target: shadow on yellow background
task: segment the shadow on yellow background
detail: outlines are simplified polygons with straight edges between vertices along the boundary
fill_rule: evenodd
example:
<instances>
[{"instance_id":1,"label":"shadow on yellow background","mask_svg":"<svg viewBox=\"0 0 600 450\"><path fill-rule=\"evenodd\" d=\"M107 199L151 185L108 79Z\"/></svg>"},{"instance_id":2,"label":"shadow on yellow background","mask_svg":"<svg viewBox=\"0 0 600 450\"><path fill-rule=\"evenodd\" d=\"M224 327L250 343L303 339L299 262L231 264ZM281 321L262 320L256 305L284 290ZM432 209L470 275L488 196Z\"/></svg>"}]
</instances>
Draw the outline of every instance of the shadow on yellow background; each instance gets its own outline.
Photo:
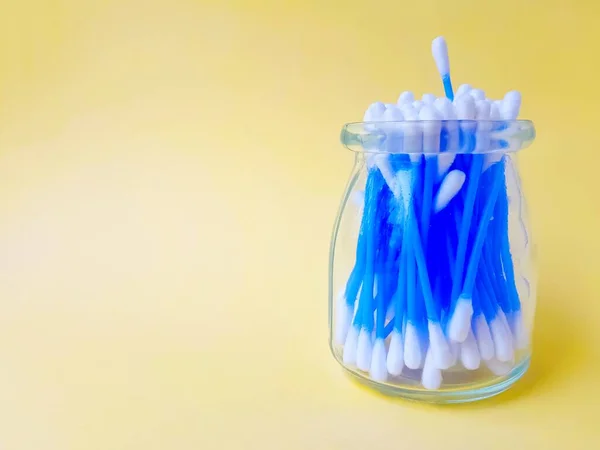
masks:
<instances>
[{"instance_id":1,"label":"shadow on yellow background","mask_svg":"<svg viewBox=\"0 0 600 450\"><path fill-rule=\"evenodd\" d=\"M600 308L596 257L600 254L598 190L600 135L597 131L599 8L594 2L527 1L311 2L258 1L3 1L0 22L0 321L0 447L10 449L178 449L275 448L279 449L438 448L598 448ZM437 408L381 398L350 383L327 352L327 259L330 231L353 157L337 143L342 123L361 119L364 108L374 100L393 101L401 90L442 93L430 53L430 40L441 33L448 39L455 83L470 82L497 98L510 88L523 91L522 117L535 120L539 139L521 156L521 170L528 196L539 257L538 311L531 371L514 389L493 400L460 407Z\"/></svg>"}]
</instances>

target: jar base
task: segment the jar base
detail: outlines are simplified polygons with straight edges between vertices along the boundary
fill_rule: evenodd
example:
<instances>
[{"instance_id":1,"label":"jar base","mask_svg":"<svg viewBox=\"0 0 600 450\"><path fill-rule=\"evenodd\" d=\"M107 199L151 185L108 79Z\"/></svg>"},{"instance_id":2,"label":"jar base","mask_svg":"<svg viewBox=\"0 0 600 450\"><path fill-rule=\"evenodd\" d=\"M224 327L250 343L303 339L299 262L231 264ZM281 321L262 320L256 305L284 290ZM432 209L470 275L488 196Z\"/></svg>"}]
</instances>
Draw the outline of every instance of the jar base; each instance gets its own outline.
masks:
<instances>
[{"instance_id":1,"label":"jar base","mask_svg":"<svg viewBox=\"0 0 600 450\"><path fill-rule=\"evenodd\" d=\"M527 357L516 366L507 374L503 376L494 378L484 383L479 383L462 387L456 387L449 389L429 390L407 386L406 387L375 382L363 375L359 372L345 366L338 360L343 368L353 379L366 386L384 395L403 398L408 400L426 403L437 404L456 404L473 402L483 400L501 394L514 385L528 370L531 358Z\"/></svg>"}]
</instances>

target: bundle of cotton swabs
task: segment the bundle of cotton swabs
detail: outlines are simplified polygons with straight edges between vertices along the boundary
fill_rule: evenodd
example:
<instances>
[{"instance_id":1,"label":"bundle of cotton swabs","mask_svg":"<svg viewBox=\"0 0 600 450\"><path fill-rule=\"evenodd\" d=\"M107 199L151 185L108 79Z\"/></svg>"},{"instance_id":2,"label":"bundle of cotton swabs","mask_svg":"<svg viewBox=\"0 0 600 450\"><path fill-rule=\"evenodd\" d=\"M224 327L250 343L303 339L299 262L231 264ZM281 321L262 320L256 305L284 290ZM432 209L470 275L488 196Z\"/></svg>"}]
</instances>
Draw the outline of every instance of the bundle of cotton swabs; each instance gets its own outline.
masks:
<instances>
[{"instance_id":1,"label":"bundle of cotton swabs","mask_svg":"<svg viewBox=\"0 0 600 450\"><path fill-rule=\"evenodd\" d=\"M502 100L487 99L483 90L464 84L454 94L450 77L447 47L442 37L433 40L432 52L443 82L445 98L426 93L417 101L411 92L403 92L396 103L374 103L366 111L364 121L370 130L384 135L377 148L366 149L367 175L355 264L335 307L334 341L343 347L343 363L369 373L371 379L379 382L402 375L404 368L421 369L421 384L428 389L439 389L443 382L443 372L453 367L476 371L483 363L496 375L505 375L515 366L515 352L528 348L528 333L524 326L519 295L517 291L508 234L508 199L504 166L512 143L495 139L495 131L509 128L518 115L522 96L516 91L508 92Z\"/></svg>"}]
</instances>

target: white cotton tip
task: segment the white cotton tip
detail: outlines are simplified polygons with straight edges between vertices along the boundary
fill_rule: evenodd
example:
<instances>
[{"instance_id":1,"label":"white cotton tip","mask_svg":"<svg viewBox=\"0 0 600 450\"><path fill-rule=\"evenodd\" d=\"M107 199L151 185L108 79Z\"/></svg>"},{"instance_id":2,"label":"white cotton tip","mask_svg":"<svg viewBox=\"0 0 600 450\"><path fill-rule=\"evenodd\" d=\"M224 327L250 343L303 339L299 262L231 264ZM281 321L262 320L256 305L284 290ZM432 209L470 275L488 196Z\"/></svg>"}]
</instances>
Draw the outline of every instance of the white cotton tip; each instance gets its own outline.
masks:
<instances>
[{"instance_id":1,"label":"white cotton tip","mask_svg":"<svg viewBox=\"0 0 600 450\"><path fill-rule=\"evenodd\" d=\"M449 75L450 71L448 51L447 44L444 38L440 36L435 38L432 42L432 54L438 71L441 76Z\"/></svg>"},{"instance_id":2,"label":"white cotton tip","mask_svg":"<svg viewBox=\"0 0 600 450\"><path fill-rule=\"evenodd\" d=\"M476 120L490 120L491 105L491 101L483 99L475 101L476 113Z\"/></svg>"},{"instance_id":3,"label":"white cotton tip","mask_svg":"<svg viewBox=\"0 0 600 450\"><path fill-rule=\"evenodd\" d=\"M385 104L381 102L375 102L369 106L364 115L363 121L368 122L373 122L380 121L383 115L386 110Z\"/></svg>"},{"instance_id":4,"label":"white cotton tip","mask_svg":"<svg viewBox=\"0 0 600 450\"><path fill-rule=\"evenodd\" d=\"M475 120L476 116L475 100L469 95L463 95L454 99L454 103L456 110L457 118L460 120Z\"/></svg>"},{"instance_id":5,"label":"white cotton tip","mask_svg":"<svg viewBox=\"0 0 600 450\"><path fill-rule=\"evenodd\" d=\"M461 344L460 357L462 365L468 370L475 370L479 368L481 360L480 354L478 349L476 340L472 330L469 330L467 337L463 343Z\"/></svg>"},{"instance_id":6,"label":"white cotton tip","mask_svg":"<svg viewBox=\"0 0 600 450\"><path fill-rule=\"evenodd\" d=\"M485 155L485 159L484 163L482 167L482 172L484 172L502 159L503 154L499 152L500 153L496 153L490 154Z\"/></svg>"},{"instance_id":7,"label":"white cotton tip","mask_svg":"<svg viewBox=\"0 0 600 450\"><path fill-rule=\"evenodd\" d=\"M372 158L378 168L386 183L394 194L397 199L399 196L399 188L396 181L395 174L390 161L387 154L377 154ZM374 298L377 294L376 291L376 283L375 281Z\"/></svg>"},{"instance_id":8,"label":"white cotton tip","mask_svg":"<svg viewBox=\"0 0 600 450\"><path fill-rule=\"evenodd\" d=\"M525 349L529 347L529 336L522 317L522 313L520 310L512 314L512 326L514 342L514 345L517 350L521 350Z\"/></svg>"},{"instance_id":9,"label":"white cotton tip","mask_svg":"<svg viewBox=\"0 0 600 450\"><path fill-rule=\"evenodd\" d=\"M356 360L356 364L359 369L366 372L370 369L372 354L372 333L363 328L360 332L358 339L357 351Z\"/></svg>"},{"instance_id":10,"label":"white cotton tip","mask_svg":"<svg viewBox=\"0 0 600 450\"><path fill-rule=\"evenodd\" d=\"M424 104L422 101L418 100L417 100L413 102L412 105L416 112L418 113L423 106Z\"/></svg>"},{"instance_id":11,"label":"white cotton tip","mask_svg":"<svg viewBox=\"0 0 600 450\"><path fill-rule=\"evenodd\" d=\"M509 337L512 343L512 332L507 318L502 309L498 308L497 313L498 318L501 320L504 326L508 333Z\"/></svg>"},{"instance_id":12,"label":"white cotton tip","mask_svg":"<svg viewBox=\"0 0 600 450\"><path fill-rule=\"evenodd\" d=\"M440 97L434 102L434 106L444 121L445 121L442 126L447 130L447 152L443 153L438 156L437 173L437 181L442 179L454 162L456 155L454 152L458 150L459 144L459 134L458 125L455 121L457 117L454 105L450 100L444 97Z\"/></svg>"},{"instance_id":13,"label":"white cotton tip","mask_svg":"<svg viewBox=\"0 0 600 450\"><path fill-rule=\"evenodd\" d=\"M390 375L397 376L401 374L404 366L404 344L402 340L402 335L398 331L394 330L391 335L390 343L387 357L387 361L386 365L387 369Z\"/></svg>"},{"instance_id":14,"label":"white cotton tip","mask_svg":"<svg viewBox=\"0 0 600 450\"><path fill-rule=\"evenodd\" d=\"M434 200L434 210L436 213L444 209L460 190L464 184L466 177L465 173L459 170L451 170L444 178L439 188Z\"/></svg>"},{"instance_id":15,"label":"white cotton tip","mask_svg":"<svg viewBox=\"0 0 600 450\"><path fill-rule=\"evenodd\" d=\"M410 369L417 369L420 367L422 360L422 355L418 333L415 326L408 322L406 325L404 347L404 364Z\"/></svg>"},{"instance_id":16,"label":"white cotton tip","mask_svg":"<svg viewBox=\"0 0 600 450\"><path fill-rule=\"evenodd\" d=\"M449 345L439 323L434 323L429 320L428 325L430 351L432 354L436 367L440 369L448 369L453 364L453 356Z\"/></svg>"},{"instance_id":17,"label":"white cotton tip","mask_svg":"<svg viewBox=\"0 0 600 450\"><path fill-rule=\"evenodd\" d=\"M494 344L490 330L486 320L483 314L479 314L474 320L474 332L478 347L480 355L483 360L489 360L493 358L495 354Z\"/></svg>"},{"instance_id":18,"label":"white cotton tip","mask_svg":"<svg viewBox=\"0 0 600 450\"><path fill-rule=\"evenodd\" d=\"M360 208L362 208L364 205L365 194L364 190L360 189L353 191L351 198L354 205Z\"/></svg>"},{"instance_id":19,"label":"white cotton tip","mask_svg":"<svg viewBox=\"0 0 600 450\"><path fill-rule=\"evenodd\" d=\"M501 113L502 101L495 101L490 104L490 120L495 121L501 120Z\"/></svg>"},{"instance_id":20,"label":"white cotton tip","mask_svg":"<svg viewBox=\"0 0 600 450\"><path fill-rule=\"evenodd\" d=\"M447 97L441 97L436 99L433 105L442 116L442 120L456 120L457 117L456 112L454 105Z\"/></svg>"},{"instance_id":21,"label":"white cotton tip","mask_svg":"<svg viewBox=\"0 0 600 450\"><path fill-rule=\"evenodd\" d=\"M505 362L501 361L495 358L485 362L485 363L488 368L494 375L499 376L503 376L508 374L512 370L514 366L513 360Z\"/></svg>"},{"instance_id":22,"label":"white cotton tip","mask_svg":"<svg viewBox=\"0 0 600 450\"><path fill-rule=\"evenodd\" d=\"M404 120L404 116L400 108L396 105L391 105L390 107L386 109L382 117L382 120L385 121L389 122L402 121Z\"/></svg>"},{"instance_id":23,"label":"white cotton tip","mask_svg":"<svg viewBox=\"0 0 600 450\"><path fill-rule=\"evenodd\" d=\"M458 300L453 314L448 325L448 335L451 340L461 343L464 342L470 329L472 315L473 313L472 301L469 297L460 296Z\"/></svg>"},{"instance_id":24,"label":"white cotton tip","mask_svg":"<svg viewBox=\"0 0 600 450\"><path fill-rule=\"evenodd\" d=\"M433 105L424 105L419 112L419 119L426 122L423 122L423 151L426 153L438 153L440 150L440 137L442 116Z\"/></svg>"},{"instance_id":25,"label":"white cotton tip","mask_svg":"<svg viewBox=\"0 0 600 450\"><path fill-rule=\"evenodd\" d=\"M499 152L485 155L485 160L482 168L482 172L485 172L489 168L502 159L503 153ZM502 120L501 111L502 101L495 101L490 104L490 110L489 119L492 121L498 121Z\"/></svg>"},{"instance_id":26,"label":"white cotton tip","mask_svg":"<svg viewBox=\"0 0 600 450\"><path fill-rule=\"evenodd\" d=\"M494 341L495 355L498 360L503 362L510 361L514 356L512 341L509 330L499 317L495 317L490 324L490 328L493 341Z\"/></svg>"},{"instance_id":27,"label":"white cotton tip","mask_svg":"<svg viewBox=\"0 0 600 450\"><path fill-rule=\"evenodd\" d=\"M455 365L458 361L460 354L460 352L461 344L451 341L450 342L450 349L452 356L452 362L451 367Z\"/></svg>"},{"instance_id":28,"label":"white cotton tip","mask_svg":"<svg viewBox=\"0 0 600 450\"><path fill-rule=\"evenodd\" d=\"M490 135L491 125L489 124L491 108L491 101L483 99L485 100L477 100L475 105L476 109L476 120L481 121L477 125L475 152L481 152L488 151L490 147Z\"/></svg>"},{"instance_id":29,"label":"white cotton tip","mask_svg":"<svg viewBox=\"0 0 600 450\"><path fill-rule=\"evenodd\" d=\"M445 152L438 155L437 176L437 181L441 180L445 176L447 172L454 162L457 154L448 152L448 153ZM456 146L448 147L455 151L458 147L458 132L456 135L457 139L456 140Z\"/></svg>"},{"instance_id":30,"label":"white cotton tip","mask_svg":"<svg viewBox=\"0 0 600 450\"><path fill-rule=\"evenodd\" d=\"M520 92L516 91L509 91L504 97L502 104L501 114L504 120L514 120L518 117L521 105L521 96Z\"/></svg>"},{"instance_id":31,"label":"white cotton tip","mask_svg":"<svg viewBox=\"0 0 600 450\"><path fill-rule=\"evenodd\" d=\"M465 95L469 94L469 92L473 89L471 85L467 84L463 84L459 86L455 93L455 98Z\"/></svg>"},{"instance_id":32,"label":"white cotton tip","mask_svg":"<svg viewBox=\"0 0 600 450\"><path fill-rule=\"evenodd\" d=\"M385 343L383 339L376 339L374 346L373 346L371 363L369 372L371 378L375 381L382 382L386 380L388 375L386 364L387 357L386 352Z\"/></svg>"},{"instance_id":33,"label":"white cotton tip","mask_svg":"<svg viewBox=\"0 0 600 450\"><path fill-rule=\"evenodd\" d=\"M481 100L485 100L486 96L484 91L480 89L473 89L469 91L469 95L471 95L476 101Z\"/></svg>"},{"instance_id":34,"label":"white cotton tip","mask_svg":"<svg viewBox=\"0 0 600 450\"><path fill-rule=\"evenodd\" d=\"M419 112L419 120L432 121L439 121L443 120L443 117L432 104L424 104ZM437 124L437 128L439 128L439 124Z\"/></svg>"},{"instance_id":35,"label":"white cotton tip","mask_svg":"<svg viewBox=\"0 0 600 450\"><path fill-rule=\"evenodd\" d=\"M422 149L422 143L423 139L421 130L418 123L408 124L404 127L404 133L403 148L406 153L413 153L409 155L412 162L418 162L420 158ZM405 120L409 122L415 122L419 120L419 111L417 110L412 106L403 106L401 109L404 115Z\"/></svg>"},{"instance_id":36,"label":"white cotton tip","mask_svg":"<svg viewBox=\"0 0 600 450\"><path fill-rule=\"evenodd\" d=\"M405 91L400 94L400 95L397 102L399 105L402 104L412 104L412 103L415 99L414 94L410 91Z\"/></svg>"},{"instance_id":37,"label":"white cotton tip","mask_svg":"<svg viewBox=\"0 0 600 450\"><path fill-rule=\"evenodd\" d=\"M395 316L395 309L394 302L390 302L386 310L385 324L387 327L387 324L393 320L394 320Z\"/></svg>"},{"instance_id":38,"label":"white cotton tip","mask_svg":"<svg viewBox=\"0 0 600 450\"><path fill-rule=\"evenodd\" d=\"M423 369L422 374L421 382L424 387L429 390L434 390L439 389L442 383L442 374L440 369L436 366L434 358L431 349L427 353Z\"/></svg>"},{"instance_id":39,"label":"white cotton tip","mask_svg":"<svg viewBox=\"0 0 600 450\"><path fill-rule=\"evenodd\" d=\"M343 363L349 366L356 365L357 357L357 348L359 336L359 330L356 326L352 326L348 331L343 351Z\"/></svg>"},{"instance_id":40,"label":"white cotton tip","mask_svg":"<svg viewBox=\"0 0 600 450\"><path fill-rule=\"evenodd\" d=\"M413 103L407 103L399 105L401 111L405 117L406 120L417 120L418 118L418 111L415 110L412 104Z\"/></svg>"},{"instance_id":41,"label":"white cotton tip","mask_svg":"<svg viewBox=\"0 0 600 450\"><path fill-rule=\"evenodd\" d=\"M426 93L422 95L422 99L421 100L423 104L428 105L432 105L436 101L436 97L434 94L428 93Z\"/></svg>"},{"instance_id":42,"label":"white cotton tip","mask_svg":"<svg viewBox=\"0 0 600 450\"><path fill-rule=\"evenodd\" d=\"M334 336L336 344L341 345L345 343L349 328L350 328L353 316L353 308L349 305L347 303L343 294L337 299L335 318L335 332Z\"/></svg>"}]
</instances>

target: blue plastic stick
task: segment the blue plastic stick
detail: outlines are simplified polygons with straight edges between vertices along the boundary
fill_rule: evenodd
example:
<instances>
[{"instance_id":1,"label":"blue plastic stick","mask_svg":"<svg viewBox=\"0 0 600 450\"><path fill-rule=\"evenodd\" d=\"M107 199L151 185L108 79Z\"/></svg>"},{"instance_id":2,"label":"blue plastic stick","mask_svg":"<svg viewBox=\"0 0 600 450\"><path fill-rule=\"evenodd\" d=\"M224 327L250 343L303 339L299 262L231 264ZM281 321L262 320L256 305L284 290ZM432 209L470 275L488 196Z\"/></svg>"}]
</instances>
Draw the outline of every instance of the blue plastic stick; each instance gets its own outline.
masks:
<instances>
[{"instance_id":1,"label":"blue plastic stick","mask_svg":"<svg viewBox=\"0 0 600 450\"><path fill-rule=\"evenodd\" d=\"M416 222L413 209L411 205L408 217L408 229L409 241L411 244L418 270L417 270L427 314L427 319L435 323L439 323L439 315L435 303L433 299L427 266L419 234L418 226Z\"/></svg>"},{"instance_id":2,"label":"blue plastic stick","mask_svg":"<svg viewBox=\"0 0 600 450\"><path fill-rule=\"evenodd\" d=\"M479 277L477 277L476 284L480 308L489 325L496 317L496 312L497 310L495 304L491 300L488 295Z\"/></svg>"},{"instance_id":3,"label":"blue plastic stick","mask_svg":"<svg viewBox=\"0 0 600 450\"><path fill-rule=\"evenodd\" d=\"M465 202L459 235L458 248L457 247L456 261L453 274L453 283L451 297L453 308L457 301L460 290L463 285L463 272L467 248L469 233L473 211L475 201L483 162L483 155L472 155L473 160L469 174L467 190L465 196Z\"/></svg>"},{"instance_id":4,"label":"blue plastic stick","mask_svg":"<svg viewBox=\"0 0 600 450\"><path fill-rule=\"evenodd\" d=\"M436 177L437 169L437 160L433 157L425 157L425 172L423 188L423 197L421 211L421 229L422 245L426 253L428 242L428 236L429 230L433 196L433 192L434 178Z\"/></svg>"},{"instance_id":5,"label":"blue plastic stick","mask_svg":"<svg viewBox=\"0 0 600 450\"><path fill-rule=\"evenodd\" d=\"M410 238L405 241L407 246L406 267L406 280L407 302L407 320L414 325L417 326L419 321L418 318L418 311L416 303L416 297L415 286L416 280L415 265L413 245L410 245Z\"/></svg>"},{"instance_id":6,"label":"blue plastic stick","mask_svg":"<svg viewBox=\"0 0 600 450\"><path fill-rule=\"evenodd\" d=\"M479 264L481 253L489 225L494 209L495 204L497 200L501 185L501 180L498 176L494 177L493 186L482 213L475 240L468 265L462 292L462 294L469 298L472 296L473 289L475 281L475 277Z\"/></svg>"},{"instance_id":7,"label":"blue plastic stick","mask_svg":"<svg viewBox=\"0 0 600 450\"><path fill-rule=\"evenodd\" d=\"M521 307L518 292L516 288L514 269L510 248L508 233L508 200L506 190L500 194L497 210L500 220L498 225L499 229L498 233L500 240L499 244L501 251L501 259L502 267L506 280L506 284L508 292L508 297L512 311L519 311ZM497 164L502 164L502 172L500 175L505 181L505 176L504 172L505 162L503 157L502 162Z\"/></svg>"},{"instance_id":8,"label":"blue plastic stick","mask_svg":"<svg viewBox=\"0 0 600 450\"><path fill-rule=\"evenodd\" d=\"M406 308L407 296L406 288L407 286L407 260L408 254L407 250L408 246L405 240L401 249L399 273L398 276L398 284L394 299L395 311L394 328L401 333L403 325L404 313Z\"/></svg>"},{"instance_id":9,"label":"blue plastic stick","mask_svg":"<svg viewBox=\"0 0 600 450\"><path fill-rule=\"evenodd\" d=\"M454 101L454 96L452 84L450 75L449 73L443 76L442 77L442 81L445 94L445 95L450 101Z\"/></svg>"},{"instance_id":10,"label":"blue plastic stick","mask_svg":"<svg viewBox=\"0 0 600 450\"><path fill-rule=\"evenodd\" d=\"M353 325L358 328L364 327L371 331L374 325L373 320L373 295L376 247L377 231L376 221L378 202L382 185L382 177L377 171L373 170L368 176L366 185L364 215L366 216L365 239L365 266L357 314L354 317Z\"/></svg>"}]
</instances>

